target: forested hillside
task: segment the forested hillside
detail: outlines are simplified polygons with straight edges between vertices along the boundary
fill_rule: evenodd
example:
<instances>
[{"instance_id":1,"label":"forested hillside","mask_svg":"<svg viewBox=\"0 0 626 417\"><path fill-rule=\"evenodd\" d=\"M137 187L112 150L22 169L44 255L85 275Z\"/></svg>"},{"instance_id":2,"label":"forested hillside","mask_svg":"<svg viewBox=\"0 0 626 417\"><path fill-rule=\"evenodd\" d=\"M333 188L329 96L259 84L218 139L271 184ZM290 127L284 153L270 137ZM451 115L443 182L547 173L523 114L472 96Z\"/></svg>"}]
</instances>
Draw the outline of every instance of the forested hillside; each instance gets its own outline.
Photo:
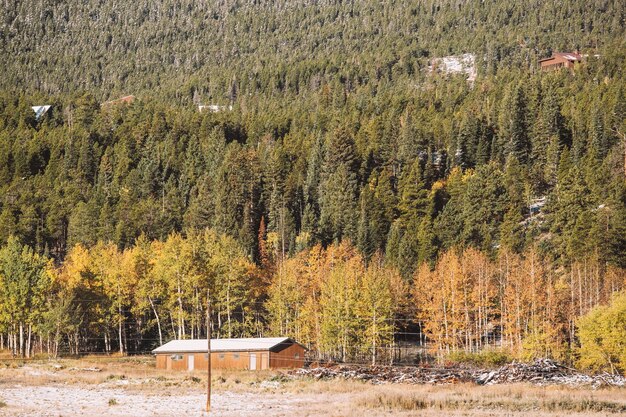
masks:
<instances>
[{"instance_id":1,"label":"forested hillside","mask_svg":"<svg viewBox=\"0 0 626 417\"><path fill-rule=\"evenodd\" d=\"M350 92L365 84L377 89L392 83L405 88L413 84L429 58L467 52L476 53L481 73L490 74L502 68L534 69L536 60L550 55L551 51L581 49L592 54L623 51L625 10L620 0L569 1L565 2L533 0L521 4L499 0L416 0L381 2L369 0L344 1L262 0L249 1L235 0L204 1L182 0L139 1L132 4L116 1L90 0L78 2L6 0L0 12L0 59L6 69L0 82L3 87L35 90L51 94L81 90L92 91L99 100L140 92L155 92L173 101L186 103L190 100L226 100L239 95L310 95L327 84Z\"/></svg>"},{"instance_id":2,"label":"forested hillside","mask_svg":"<svg viewBox=\"0 0 626 417\"><path fill-rule=\"evenodd\" d=\"M217 336L286 334L304 342L319 356L338 359L389 359L400 333L417 333L438 354L497 346L515 356L547 355L574 361L581 352L597 352L605 347L579 347L578 320L626 286L626 47L623 4L618 1L527 2L519 5L504 1L320 2L200 2L164 0L131 5L114 2L5 2L0 25L0 227L0 343L20 352L144 351L169 338L204 336L207 288L216 307L211 323ZM433 58L465 53L476 56L477 79L428 69ZM537 61L555 51L577 49L586 57L572 70L541 72ZM127 94L137 96L132 104L100 104ZM29 106L45 104L53 106L39 121ZM582 360L584 366L607 367L606 356ZM198 112L197 104L222 106L215 112Z\"/></svg>"}]
</instances>

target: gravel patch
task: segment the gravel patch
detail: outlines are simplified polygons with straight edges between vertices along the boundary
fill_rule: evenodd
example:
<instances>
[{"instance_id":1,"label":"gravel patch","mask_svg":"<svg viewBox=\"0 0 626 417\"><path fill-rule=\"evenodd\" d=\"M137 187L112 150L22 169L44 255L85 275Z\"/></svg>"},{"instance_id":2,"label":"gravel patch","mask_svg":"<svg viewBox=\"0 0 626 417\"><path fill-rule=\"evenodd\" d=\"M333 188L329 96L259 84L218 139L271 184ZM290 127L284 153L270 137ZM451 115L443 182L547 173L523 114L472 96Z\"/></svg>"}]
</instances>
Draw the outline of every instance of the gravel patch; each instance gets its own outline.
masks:
<instances>
[{"instance_id":1,"label":"gravel patch","mask_svg":"<svg viewBox=\"0 0 626 417\"><path fill-rule=\"evenodd\" d=\"M129 392L122 389L95 387L86 388L71 386L21 386L3 387L0 393L0 397L7 405L0 409L0 416L39 416L44 417L105 415L110 416L171 416L178 415L190 417L195 416L243 416L271 410L273 416L290 416L304 401L292 394L220 392L212 394L212 413L205 412L206 395L197 393L167 394L149 394L138 392Z\"/></svg>"}]
</instances>

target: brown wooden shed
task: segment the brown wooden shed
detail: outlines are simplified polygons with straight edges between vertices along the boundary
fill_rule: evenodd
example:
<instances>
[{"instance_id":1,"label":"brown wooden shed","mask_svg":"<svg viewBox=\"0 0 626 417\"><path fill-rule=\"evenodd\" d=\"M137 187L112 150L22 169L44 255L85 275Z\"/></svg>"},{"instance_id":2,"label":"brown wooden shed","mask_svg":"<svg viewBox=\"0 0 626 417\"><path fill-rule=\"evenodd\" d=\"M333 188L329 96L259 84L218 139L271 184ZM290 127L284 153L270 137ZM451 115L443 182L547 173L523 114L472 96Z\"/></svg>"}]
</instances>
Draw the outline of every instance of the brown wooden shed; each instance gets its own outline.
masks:
<instances>
[{"instance_id":1,"label":"brown wooden shed","mask_svg":"<svg viewBox=\"0 0 626 417\"><path fill-rule=\"evenodd\" d=\"M211 355L212 369L238 369L257 370L283 368L292 368L303 367L304 361L305 347L289 338L240 338L236 339L211 339ZM194 339L192 340L173 340L152 351L156 356L156 365L157 369L182 370L207 369L207 339Z\"/></svg>"}]
</instances>

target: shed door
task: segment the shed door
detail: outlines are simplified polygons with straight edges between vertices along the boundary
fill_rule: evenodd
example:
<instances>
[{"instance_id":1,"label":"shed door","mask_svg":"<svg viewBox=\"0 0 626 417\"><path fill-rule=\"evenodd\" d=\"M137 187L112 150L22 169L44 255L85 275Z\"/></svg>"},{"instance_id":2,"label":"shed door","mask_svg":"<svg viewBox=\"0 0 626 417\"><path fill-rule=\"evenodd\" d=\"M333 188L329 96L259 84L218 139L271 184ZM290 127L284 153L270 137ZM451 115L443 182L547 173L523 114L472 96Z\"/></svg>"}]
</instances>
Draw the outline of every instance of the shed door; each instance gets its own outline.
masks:
<instances>
[{"instance_id":1,"label":"shed door","mask_svg":"<svg viewBox=\"0 0 626 417\"><path fill-rule=\"evenodd\" d=\"M188 369L189 371L193 371L194 369L194 361L195 355L191 354L188 357Z\"/></svg>"},{"instance_id":2,"label":"shed door","mask_svg":"<svg viewBox=\"0 0 626 417\"><path fill-rule=\"evenodd\" d=\"M251 370L255 370L257 369L256 362L257 356L256 358L256 353L250 353L250 365L249 369Z\"/></svg>"},{"instance_id":3,"label":"shed door","mask_svg":"<svg viewBox=\"0 0 626 417\"><path fill-rule=\"evenodd\" d=\"M262 353L260 354L261 358L261 369L264 370L268 369L268 354L266 353Z\"/></svg>"}]
</instances>

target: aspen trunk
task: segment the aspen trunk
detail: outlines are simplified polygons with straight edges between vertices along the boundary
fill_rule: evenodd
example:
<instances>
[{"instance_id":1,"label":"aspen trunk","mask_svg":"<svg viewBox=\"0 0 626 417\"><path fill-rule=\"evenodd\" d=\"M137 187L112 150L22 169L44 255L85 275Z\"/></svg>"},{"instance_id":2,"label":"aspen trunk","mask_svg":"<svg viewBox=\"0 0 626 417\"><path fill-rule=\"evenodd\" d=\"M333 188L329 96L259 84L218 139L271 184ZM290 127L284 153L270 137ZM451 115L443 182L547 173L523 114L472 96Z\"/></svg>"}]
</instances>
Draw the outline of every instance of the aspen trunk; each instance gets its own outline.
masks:
<instances>
[{"instance_id":1,"label":"aspen trunk","mask_svg":"<svg viewBox=\"0 0 626 417\"><path fill-rule=\"evenodd\" d=\"M177 284L178 301L179 307L179 321L178 334L178 338L181 339L185 336L184 321L183 313L182 292L181 288L180 277Z\"/></svg>"},{"instance_id":2,"label":"aspen trunk","mask_svg":"<svg viewBox=\"0 0 626 417\"><path fill-rule=\"evenodd\" d=\"M31 348L32 330L32 326L29 322L28 329L26 342L25 351L25 356L28 358L30 358L31 354Z\"/></svg>"},{"instance_id":3,"label":"aspen trunk","mask_svg":"<svg viewBox=\"0 0 626 417\"><path fill-rule=\"evenodd\" d=\"M119 348L120 354L123 355L124 353L123 328L122 330L123 325L122 320L122 315L121 306L119 306L118 309L118 315L119 313L118 322L118 330Z\"/></svg>"},{"instance_id":4,"label":"aspen trunk","mask_svg":"<svg viewBox=\"0 0 626 417\"><path fill-rule=\"evenodd\" d=\"M172 334L175 335L176 335L176 328L173 316L171 310L169 313L170 322L172 330Z\"/></svg>"},{"instance_id":5,"label":"aspen trunk","mask_svg":"<svg viewBox=\"0 0 626 417\"><path fill-rule=\"evenodd\" d=\"M227 317L228 333L228 337L231 338L232 337L231 332L231 317L230 296L230 280L228 280L227 289L226 299L227 311Z\"/></svg>"},{"instance_id":6,"label":"aspen trunk","mask_svg":"<svg viewBox=\"0 0 626 417\"><path fill-rule=\"evenodd\" d=\"M148 297L151 306L157 322L157 325L159 337L159 344L162 345L163 343L162 332L159 315L158 314L156 310L155 306L151 297Z\"/></svg>"},{"instance_id":7,"label":"aspen trunk","mask_svg":"<svg viewBox=\"0 0 626 417\"><path fill-rule=\"evenodd\" d=\"M22 357L24 357L24 333L23 324L24 323L20 322L19 327L19 355Z\"/></svg>"},{"instance_id":8,"label":"aspen trunk","mask_svg":"<svg viewBox=\"0 0 626 417\"><path fill-rule=\"evenodd\" d=\"M372 365L374 366L376 363L376 347L377 349L376 342L376 335L377 331L376 324L377 326L376 317L376 309L374 309L373 320L373 338L372 342L373 347L372 348Z\"/></svg>"}]
</instances>

